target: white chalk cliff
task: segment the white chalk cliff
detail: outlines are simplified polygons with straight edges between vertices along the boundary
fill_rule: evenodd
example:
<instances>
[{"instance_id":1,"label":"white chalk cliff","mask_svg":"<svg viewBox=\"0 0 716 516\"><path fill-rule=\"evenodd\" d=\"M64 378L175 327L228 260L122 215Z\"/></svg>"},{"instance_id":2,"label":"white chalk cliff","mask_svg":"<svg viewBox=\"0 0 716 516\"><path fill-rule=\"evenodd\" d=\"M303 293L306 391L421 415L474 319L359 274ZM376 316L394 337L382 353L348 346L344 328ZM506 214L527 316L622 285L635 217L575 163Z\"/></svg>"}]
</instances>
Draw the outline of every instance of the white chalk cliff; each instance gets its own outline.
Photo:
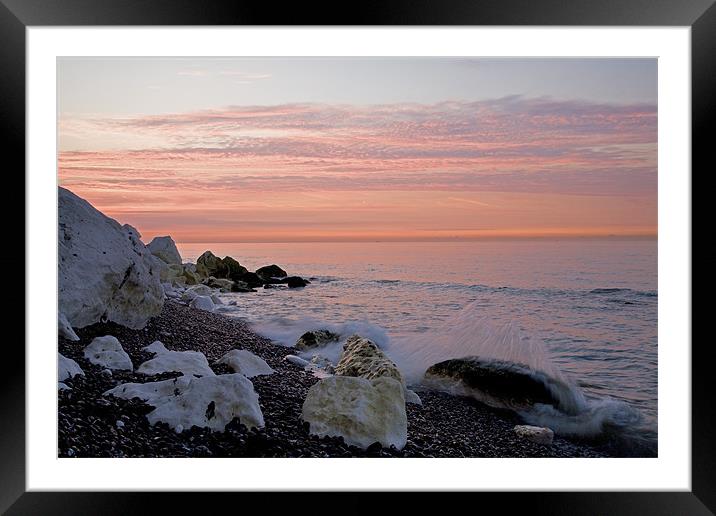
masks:
<instances>
[{"instance_id":1,"label":"white chalk cliff","mask_svg":"<svg viewBox=\"0 0 716 516\"><path fill-rule=\"evenodd\" d=\"M87 202L61 186L58 190L59 205L59 307L72 327L80 328L105 319L135 329L143 328L151 317L158 315L162 309L164 295L154 257L139 239L139 234L130 226L123 226L100 212Z\"/></svg>"}]
</instances>

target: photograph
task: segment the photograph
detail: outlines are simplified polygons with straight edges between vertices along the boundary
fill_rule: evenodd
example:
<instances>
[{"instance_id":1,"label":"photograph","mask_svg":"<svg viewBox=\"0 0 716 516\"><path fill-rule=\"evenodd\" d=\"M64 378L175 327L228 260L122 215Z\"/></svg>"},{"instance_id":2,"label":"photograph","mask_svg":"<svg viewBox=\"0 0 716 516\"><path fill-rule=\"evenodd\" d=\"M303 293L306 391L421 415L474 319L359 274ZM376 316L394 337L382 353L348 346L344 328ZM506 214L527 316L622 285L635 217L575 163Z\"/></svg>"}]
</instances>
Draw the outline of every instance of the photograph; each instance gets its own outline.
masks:
<instances>
[{"instance_id":1,"label":"photograph","mask_svg":"<svg viewBox=\"0 0 716 516\"><path fill-rule=\"evenodd\" d=\"M57 226L57 458L658 458L658 78L657 57L500 57L400 56L176 57L58 56L56 60Z\"/></svg>"}]
</instances>

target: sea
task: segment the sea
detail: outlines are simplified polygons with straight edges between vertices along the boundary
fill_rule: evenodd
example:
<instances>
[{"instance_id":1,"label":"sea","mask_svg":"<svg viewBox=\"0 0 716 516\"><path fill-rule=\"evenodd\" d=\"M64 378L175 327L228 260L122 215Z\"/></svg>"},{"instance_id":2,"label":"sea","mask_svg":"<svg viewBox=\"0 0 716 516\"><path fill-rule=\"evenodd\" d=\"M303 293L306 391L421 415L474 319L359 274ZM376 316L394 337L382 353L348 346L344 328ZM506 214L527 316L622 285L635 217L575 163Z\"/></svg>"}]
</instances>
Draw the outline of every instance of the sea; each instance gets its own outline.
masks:
<instances>
[{"instance_id":1,"label":"sea","mask_svg":"<svg viewBox=\"0 0 716 516\"><path fill-rule=\"evenodd\" d=\"M194 262L206 249L221 257L232 256L251 271L274 262L291 274L310 279L311 285L297 289L260 289L255 293L225 293L218 311L247 321L256 332L288 347L306 330L328 328L346 337L356 333L372 339L398 364L409 384L419 391L424 371L431 365L450 358L480 356L522 364L563 381L579 407L568 415L544 404L521 414L527 423L550 426L556 433L586 439L613 439L626 454L649 455L657 454L657 239L608 238L516 239L422 242L224 243L177 244L184 261ZM320 351L324 356L336 362L342 348L340 343Z\"/></svg>"}]
</instances>

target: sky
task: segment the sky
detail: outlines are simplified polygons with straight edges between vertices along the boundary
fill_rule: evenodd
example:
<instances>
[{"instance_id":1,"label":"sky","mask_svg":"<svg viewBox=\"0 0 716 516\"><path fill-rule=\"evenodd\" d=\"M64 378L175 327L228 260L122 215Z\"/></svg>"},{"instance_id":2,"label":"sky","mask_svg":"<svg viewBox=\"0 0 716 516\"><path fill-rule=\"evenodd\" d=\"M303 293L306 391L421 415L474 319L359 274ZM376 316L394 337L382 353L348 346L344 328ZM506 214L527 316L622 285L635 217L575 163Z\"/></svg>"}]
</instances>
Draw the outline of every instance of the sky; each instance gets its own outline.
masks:
<instances>
[{"instance_id":1,"label":"sky","mask_svg":"<svg viewBox=\"0 0 716 516\"><path fill-rule=\"evenodd\" d=\"M241 242L471 239L489 237L657 235L657 61L651 59L286 58L64 58L57 60L59 182L108 215L138 228L145 240L168 233L178 242Z\"/></svg>"}]
</instances>

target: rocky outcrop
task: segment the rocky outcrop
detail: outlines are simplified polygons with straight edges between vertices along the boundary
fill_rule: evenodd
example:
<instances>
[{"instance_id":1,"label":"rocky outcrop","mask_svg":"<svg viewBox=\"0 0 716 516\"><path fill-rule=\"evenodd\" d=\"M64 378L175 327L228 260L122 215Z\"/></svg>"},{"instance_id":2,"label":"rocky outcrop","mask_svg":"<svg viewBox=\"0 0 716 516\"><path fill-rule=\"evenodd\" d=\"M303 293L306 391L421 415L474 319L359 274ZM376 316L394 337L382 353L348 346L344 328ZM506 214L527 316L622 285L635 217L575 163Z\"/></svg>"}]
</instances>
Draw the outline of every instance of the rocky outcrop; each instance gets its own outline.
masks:
<instances>
[{"instance_id":1,"label":"rocky outcrop","mask_svg":"<svg viewBox=\"0 0 716 516\"><path fill-rule=\"evenodd\" d=\"M213 431L223 431L228 423L236 417L248 428L259 428L264 426L264 420L252 382L241 374L227 374L227 375L195 377L188 376L157 382L123 384L108 391L103 394L126 399L139 398L156 409L146 415L148 422L153 425L160 421L166 423L178 433L195 426L202 428L207 427Z\"/></svg>"},{"instance_id":2,"label":"rocky outcrop","mask_svg":"<svg viewBox=\"0 0 716 516\"><path fill-rule=\"evenodd\" d=\"M241 293L252 292L256 292L256 290L250 287L249 286L249 285L242 281L235 281L231 289L231 292L237 292Z\"/></svg>"},{"instance_id":3,"label":"rocky outcrop","mask_svg":"<svg viewBox=\"0 0 716 516\"><path fill-rule=\"evenodd\" d=\"M135 329L143 328L150 319L161 312L164 296L153 256L141 241L134 228L121 226L118 222L104 215L84 200L64 188L58 188L59 208L59 307L73 327L81 328L94 323L108 320Z\"/></svg>"},{"instance_id":4,"label":"rocky outcrop","mask_svg":"<svg viewBox=\"0 0 716 516\"><path fill-rule=\"evenodd\" d=\"M228 365L234 372L242 374L248 378L261 375L269 375L274 373L274 370L261 358L247 350L233 349L224 355L217 363Z\"/></svg>"},{"instance_id":5,"label":"rocky outcrop","mask_svg":"<svg viewBox=\"0 0 716 516\"><path fill-rule=\"evenodd\" d=\"M428 384L445 385L447 381L459 384L466 393L490 405L515 409L526 409L537 403L552 405L567 413L575 413L578 403L573 392L564 382L532 369L525 365L493 359L474 356L443 361L428 368L425 374L425 380Z\"/></svg>"},{"instance_id":6,"label":"rocky outcrop","mask_svg":"<svg viewBox=\"0 0 716 516\"><path fill-rule=\"evenodd\" d=\"M171 263L160 269L160 276L162 281L171 283L173 285L195 285L201 282L201 277L196 272L196 268L193 263L187 263L183 264Z\"/></svg>"},{"instance_id":7,"label":"rocky outcrop","mask_svg":"<svg viewBox=\"0 0 716 516\"><path fill-rule=\"evenodd\" d=\"M321 380L310 388L302 408L302 418L309 423L309 433L320 436L342 436L346 443L365 449L377 442L384 447L394 446L401 450L407 442L407 420L403 388L399 382L391 378L384 377L368 380L364 378L332 376Z\"/></svg>"},{"instance_id":8,"label":"rocky outcrop","mask_svg":"<svg viewBox=\"0 0 716 516\"><path fill-rule=\"evenodd\" d=\"M84 350L84 355L87 360L94 364L110 370L133 370L133 365L129 356L124 350L116 337L108 335L101 337L95 337L92 341Z\"/></svg>"},{"instance_id":9,"label":"rocky outcrop","mask_svg":"<svg viewBox=\"0 0 716 516\"><path fill-rule=\"evenodd\" d=\"M382 377L394 378L402 385L406 385L401 373L393 362L371 341L358 335L352 335L345 344L340 359L335 369L335 375L340 376L350 376L371 379Z\"/></svg>"},{"instance_id":10,"label":"rocky outcrop","mask_svg":"<svg viewBox=\"0 0 716 516\"><path fill-rule=\"evenodd\" d=\"M326 329L320 329L318 330L312 330L304 333L297 341L295 345L296 349L303 351L325 346L326 345L334 342L338 342L341 336Z\"/></svg>"},{"instance_id":11,"label":"rocky outcrop","mask_svg":"<svg viewBox=\"0 0 716 516\"><path fill-rule=\"evenodd\" d=\"M152 254L167 264L173 264L182 265L181 257L173 240L170 236L157 236L146 246Z\"/></svg>"},{"instance_id":12,"label":"rocky outcrop","mask_svg":"<svg viewBox=\"0 0 716 516\"><path fill-rule=\"evenodd\" d=\"M536 443L549 446L553 441L554 433L551 429L544 427L540 427L528 425L518 425L514 427L513 431L520 437Z\"/></svg>"},{"instance_id":13,"label":"rocky outcrop","mask_svg":"<svg viewBox=\"0 0 716 516\"><path fill-rule=\"evenodd\" d=\"M155 357L143 363L138 367L136 372L148 375L155 375L168 372L180 372L185 375L191 375L199 377L204 376L214 376L214 373L209 364L204 354L194 351L184 351L180 352L167 350L161 341L156 341L144 348L144 351L155 353Z\"/></svg>"},{"instance_id":14,"label":"rocky outcrop","mask_svg":"<svg viewBox=\"0 0 716 516\"><path fill-rule=\"evenodd\" d=\"M244 267L236 260L229 256L225 256L222 261L226 268L227 278L235 281L239 281L243 275L249 271Z\"/></svg>"},{"instance_id":15,"label":"rocky outcrop","mask_svg":"<svg viewBox=\"0 0 716 516\"><path fill-rule=\"evenodd\" d=\"M182 266L181 278L182 277L186 285L198 285L201 281L201 276L197 273L195 265L191 263L183 263Z\"/></svg>"},{"instance_id":16,"label":"rocky outcrop","mask_svg":"<svg viewBox=\"0 0 716 516\"><path fill-rule=\"evenodd\" d=\"M265 281L270 283L272 280L286 278L288 273L276 264L271 265L265 266L260 268L255 271L257 275Z\"/></svg>"},{"instance_id":17,"label":"rocky outcrop","mask_svg":"<svg viewBox=\"0 0 716 516\"><path fill-rule=\"evenodd\" d=\"M211 251L207 250L197 259L196 266L196 272L202 277L207 278L211 276L218 278L225 278L228 270L222 259L215 256Z\"/></svg>"},{"instance_id":18,"label":"rocky outcrop","mask_svg":"<svg viewBox=\"0 0 716 516\"><path fill-rule=\"evenodd\" d=\"M204 284L209 287L221 290L223 292L230 292L234 285L234 281L228 279L210 277L204 281Z\"/></svg>"}]
</instances>

